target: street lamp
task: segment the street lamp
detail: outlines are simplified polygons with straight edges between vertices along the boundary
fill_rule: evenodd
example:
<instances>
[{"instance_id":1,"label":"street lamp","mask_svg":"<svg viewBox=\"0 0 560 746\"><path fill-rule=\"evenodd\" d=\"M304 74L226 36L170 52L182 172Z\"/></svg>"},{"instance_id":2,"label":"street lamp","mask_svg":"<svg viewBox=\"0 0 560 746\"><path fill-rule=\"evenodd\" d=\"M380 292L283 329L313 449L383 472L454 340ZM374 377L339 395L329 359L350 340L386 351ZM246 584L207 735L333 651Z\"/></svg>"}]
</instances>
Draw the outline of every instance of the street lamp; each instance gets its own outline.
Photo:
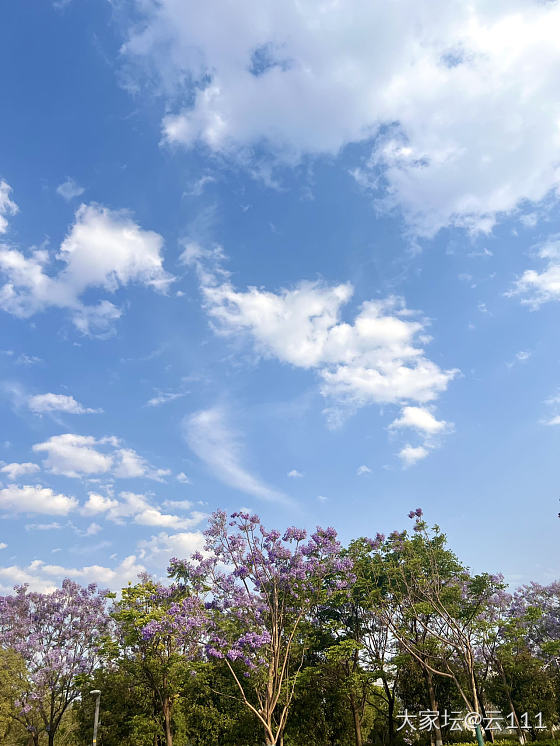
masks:
<instances>
[{"instance_id":1,"label":"street lamp","mask_svg":"<svg viewBox=\"0 0 560 746\"><path fill-rule=\"evenodd\" d=\"M101 690L93 690L89 693L96 696L96 700L94 720L93 741L93 746L96 746L97 740L97 733L99 716L100 700Z\"/></svg>"}]
</instances>

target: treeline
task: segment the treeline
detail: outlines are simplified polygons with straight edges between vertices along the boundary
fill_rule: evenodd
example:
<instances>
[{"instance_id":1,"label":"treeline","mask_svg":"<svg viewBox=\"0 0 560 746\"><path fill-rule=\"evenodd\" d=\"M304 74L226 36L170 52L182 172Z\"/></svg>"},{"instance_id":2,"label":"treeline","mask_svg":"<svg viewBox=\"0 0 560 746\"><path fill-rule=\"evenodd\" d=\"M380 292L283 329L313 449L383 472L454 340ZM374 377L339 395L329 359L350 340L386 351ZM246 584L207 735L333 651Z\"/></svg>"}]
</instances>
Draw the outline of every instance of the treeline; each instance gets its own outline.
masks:
<instances>
[{"instance_id":1,"label":"treeline","mask_svg":"<svg viewBox=\"0 0 560 746\"><path fill-rule=\"evenodd\" d=\"M188 559L171 559L166 585L145 575L116 595L66 580L54 594L34 593L25 586L0 599L0 743L6 746L79 746L92 743L95 700L99 689L101 701L98 746L394 746L493 741L552 741L560 716L560 582L544 586L532 583L510 592L499 575L472 573L447 546L446 537L437 526L429 527L419 509L411 512L412 530L358 539L343 548L333 528L319 529L311 537L302 529L266 530L256 514L215 512L209 522L204 550Z\"/></svg>"}]
</instances>

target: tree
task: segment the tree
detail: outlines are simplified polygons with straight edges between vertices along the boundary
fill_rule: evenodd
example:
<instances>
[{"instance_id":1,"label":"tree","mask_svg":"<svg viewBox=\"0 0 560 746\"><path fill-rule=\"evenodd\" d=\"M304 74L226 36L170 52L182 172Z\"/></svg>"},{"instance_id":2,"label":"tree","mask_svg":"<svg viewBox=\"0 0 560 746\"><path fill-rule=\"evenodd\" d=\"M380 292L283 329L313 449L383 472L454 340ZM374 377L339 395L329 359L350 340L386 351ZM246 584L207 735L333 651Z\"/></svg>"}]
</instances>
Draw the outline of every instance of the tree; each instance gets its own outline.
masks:
<instances>
[{"instance_id":1,"label":"tree","mask_svg":"<svg viewBox=\"0 0 560 746\"><path fill-rule=\"evenodd\" d=\"M15 651L25 663L26 675L20 699L16 702L17 716L32 735L34 744L38 746L41 732L46 732L49 746L53 746L56 732L67 709L79 694L79 682L82 677L91 673L99 661L102 643L109 630L110 621L106 611L107 592L97 590L96 584L83 587L66 578L61 588L49 594L30 592L27 586L15 587L15 595L0 597L0 647Z\"/></svg>"},{"instance_id":2,"label":"tree","mask_svg":"<svg viewBox=\"0 0 560 746\"><path fill-rule=\"evenodd\" d=\"M144 683L153 694L161 720L167 746L173 746L173 712L186 662L195 658L200 654L200 646L205 619L199 599L195 596L189 596L184 589L174 586L165 586L146 577L140 583L123 589L121 600L116 604L112 615L117 623L118 645L116 649L117 655L124 666L132 664Z\"/></svg>"},{"instance_id":3,"label":"tree","mask_svg":"<svg viewBox=\"0 0 560 746\"><path fill-rule=\"evenodd\" d=\"M217 510L210 519L206 535L205 557L197 552L190 561L172 560L170 572L200 598L208 609L211 629L206 649L207 655L222 660L236 683L239 699L256 717L263 727L266 743L272 746L281 744L299 673L302 667L306 645L305 632L318 608L336 590L347 586L351 578L351 561L341 557L341 548L333 528L319 529L307 540L306 531L291 527L282 535L276 530L266 531L258 516L245 513L233 513L229 522L226 513Z\"/></svg>"},{"instance_id":4,"label":"tree","mask_svg":"<svg viewBox=\"0 0 560 746\"><path fill-rule=\"evenodd\" d=\"M503 586L500 577L484 573L473 577L446 546L446 538L437 525L430 530L423 519L421 509L409 512L409 518L415 519L414 534L394 532L389 538L372 547L371 586L385 622L404 650L414 658L424 671L432 710L438 710L432 676L442 676L452 680L468 711L476 714L473 718L478 740L482 739L480 728L474 720L482 721L485 714L477 674L477 646L484 623L484 613L493 594ZM436 732L438 746L441 742L441 732Z\"/></svg>"},{"instance_id":5,"label":"tree","mask_svg":"<svg viewBox=\"0 0 560 746\"><path fill-rule=\"evenodd\" d=\"M21 743L31 738L27 723L21 715L15 702L20 702L28 686L27 676L24 659L13 650L0 648L0 744L10 744ZM24 739L27 733L28 738Z\"/></svg>"}]
</instances>

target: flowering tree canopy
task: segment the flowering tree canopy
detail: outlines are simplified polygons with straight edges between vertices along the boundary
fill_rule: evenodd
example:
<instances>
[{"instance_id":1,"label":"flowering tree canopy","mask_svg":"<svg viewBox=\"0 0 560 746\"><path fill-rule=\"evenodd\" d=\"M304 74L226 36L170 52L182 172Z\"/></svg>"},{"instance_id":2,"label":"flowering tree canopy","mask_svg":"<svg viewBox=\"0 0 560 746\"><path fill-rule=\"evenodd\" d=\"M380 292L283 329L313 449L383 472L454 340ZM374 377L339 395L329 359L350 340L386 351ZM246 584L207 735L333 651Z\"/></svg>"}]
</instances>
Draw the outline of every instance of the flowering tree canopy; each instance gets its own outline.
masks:
<instances>
[{"instance_id":1,"label":"flowering tree canopy","mask_svg":"<svg viewBox=\"0 0 560 746\"><path fill-rule=\"evenodd\" d=\"M205 610L198 598L187 594L185 590L176 585L166 586L144 576L141 583L123 589L121 600L114 605L113 616L117 623L118 644L115 649L122 662L132 661L137 664L149 689L153 692L163 723L167 746L172 746L173 741L172 722L173 709L183 662L200 657L202 637L206 624Z\"/></svg>"},{"instance_id":2,"label":"flowering tree canopy","mask_svg":"<svg viewBox=\"0 0 560 746\"><path fill-rule=\"evenodd\" d=\"M265 529L258 516L243 512L233 513L229 521L225 512L218 511L210 518L204 554L197 553L188 561L173 559L169 572L185 584L199 599L204 599L209 628L206 654L224 661L235 681L242 701L256 716L263 726L267 744L281 744L295 685L302 664L304 647L303 629L314 622L316 610L335 592L347 587L352 579L352 564L348 558L343 558L335 529L319 529L309 539L305 530L291 527L282 534L278 531Z\"/></svg>"},{"instance_id":3,"label":"flowering tree canopy","mask_svg":"<svg viewBox=\"0 0 560 746\"><path fill-rule=\"evenodd\" d=\"M95 584L83 587L66 578L60 588L49 594L29 592L27 586L16 587L14 595L0 597L0 646L15 651L25 663L26 675L20 698L15 704L14 717L24 724L32 735L35 743L39 744L39 732L46 732L49 746L53 745L56 731L67 708L78 695L80 678L90 674L99 661L101 644L109 631L110 621L106 611L107 592L98 590Z\"/></svg>"}]
</instances>

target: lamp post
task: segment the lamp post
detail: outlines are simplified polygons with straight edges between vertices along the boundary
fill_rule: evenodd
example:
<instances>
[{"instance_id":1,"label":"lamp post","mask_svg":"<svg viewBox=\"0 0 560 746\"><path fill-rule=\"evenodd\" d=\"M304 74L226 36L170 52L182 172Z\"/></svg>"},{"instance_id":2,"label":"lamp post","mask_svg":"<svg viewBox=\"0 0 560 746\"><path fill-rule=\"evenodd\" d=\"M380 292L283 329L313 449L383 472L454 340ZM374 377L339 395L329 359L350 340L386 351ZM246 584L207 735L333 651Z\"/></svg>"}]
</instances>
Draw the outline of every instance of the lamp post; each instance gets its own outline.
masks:
<instances>
[{"instance_id":1,"label":"lamp post","mask_svg":"<svg viewBox=\"0 0 560 746\"><path fill-rule=\"evenodd\" d=\"M99 716L100 700L101 690L93 690L89 693L96 696L96 700L94 720L93 739L93 746L96 746L97 742L97 733Z\"/></svg>"}]
</instances>

